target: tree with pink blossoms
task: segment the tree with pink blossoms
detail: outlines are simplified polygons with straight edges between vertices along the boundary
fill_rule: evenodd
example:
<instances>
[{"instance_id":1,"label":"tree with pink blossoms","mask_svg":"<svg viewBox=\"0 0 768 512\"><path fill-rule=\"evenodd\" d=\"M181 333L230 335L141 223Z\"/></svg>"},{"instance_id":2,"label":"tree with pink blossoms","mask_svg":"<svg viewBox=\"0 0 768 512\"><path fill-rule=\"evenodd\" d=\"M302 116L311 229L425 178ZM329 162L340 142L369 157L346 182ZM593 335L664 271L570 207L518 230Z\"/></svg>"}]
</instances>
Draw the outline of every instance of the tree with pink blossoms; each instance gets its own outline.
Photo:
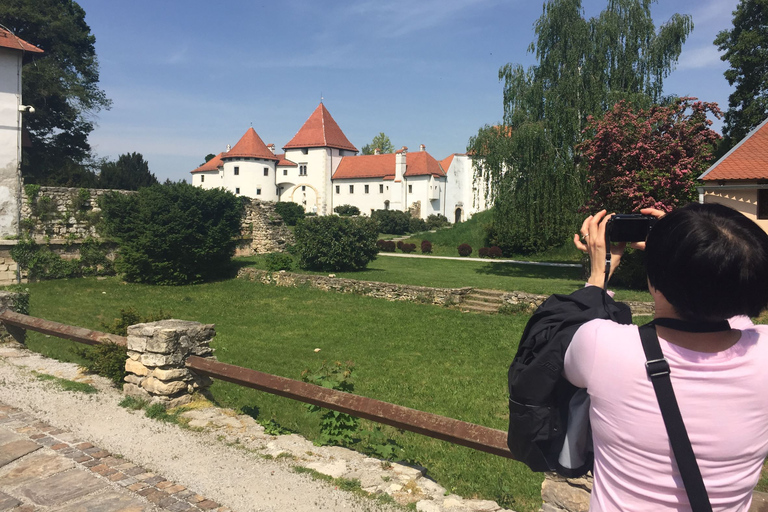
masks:
<instances>
[{"instance_id":1,"label":"tree with pink blossoms","mask_svg":"<svg viewBox=\"0 0 768 512\"><path fill-rule=\"evenodd\" d=\"M711 129L712 122L707 115L721 118L721 112L716 103L701 102L694 98L681 98L666 106L655 105L648 109L634 108L631 102L624 101L618 102L600 118L590 116L584 134L586 139L576 147L581 154L587 178L589 196L584 209L592 212L605 208L610 212L633 213L644 207L653 207L668 211L696 200L696 179L714 160L713 152L721 136Z\"/></svg>"}]
</instances>

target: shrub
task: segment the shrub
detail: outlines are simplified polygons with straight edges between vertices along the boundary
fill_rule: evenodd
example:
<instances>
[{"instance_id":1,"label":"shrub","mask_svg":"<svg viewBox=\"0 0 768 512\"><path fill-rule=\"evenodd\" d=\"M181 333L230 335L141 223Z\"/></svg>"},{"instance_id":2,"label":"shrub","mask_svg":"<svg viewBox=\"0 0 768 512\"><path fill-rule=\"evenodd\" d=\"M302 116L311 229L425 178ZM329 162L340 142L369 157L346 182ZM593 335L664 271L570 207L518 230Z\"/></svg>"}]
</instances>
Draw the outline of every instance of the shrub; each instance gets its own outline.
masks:
<instances>
[{"instance_id":1,"label":"shrub","mask_svg":"<svg viewBox=\"0 0 768 512\"><path fill-rule=\"evenodd\" d=\"M295 226L297 222L305 217L305 213L304 208L300 205L291 201L283 201L275 203L275 212L282 217L285 224L289 226Z\"/></svg>"},{"instance_id":2,"label":"shrub","mask_svg":"<svg viewBox=\"0 0 768 512\"><path fill-rule=\"evenodd\" d=\"M402 240L398 240L396 244L397 249L402 250L403 243Z\"/></svg>"},{"instance_id":3,"label":"shrub","mask_svg":"<svg viewBox=\"0 0 768 512\"><path fill-rule=\"evenodd\" d=\"M110 343L102 343L89 348L81 347L76 347L73 351L85 360L83 367L87 372L97 374L110 379L114 384L118 385L122 384L126 374L125 367L127 355L127 350L125 346L109 342Z\"/></svg>"},{"instance_id":4,"label":"shrub","mask_svg":"<svg viewBox=\"0 0 768 512\"><path fill-rule=\"evenodd\" d=\"M86 238L80 246L81 257L68 260L63 259L60 255L52 251L48 245L38 245L32 238L24 237L10 250L11 256L21 269L27 271L28 278L32 280L55 279L96 275L105 275L113 273L113 264L106 256L107 251L101 243L90 237Z\"/></svg>"},{"instance_id":5,"label":"shrub","mask_svg":"<svg viewBox=\"0 0 768 512\"><path fill-rule=\"evenodd\" d=\"M639 290L646 290L648 286L643 251L628 249L622 257L620 264L611 278L610 285L615 286L619 286Z\"/></svg>"},{"instance_id":6,"label":"shrub","mask_svg":"<svg viewBox=\"0 0 768 512\"><path fill-rule=\"evenodd\" d=\"M380 252L395 252L396 248L395 242L391 240L387 240L379 239L377 242L377 247Z\"/></svg>"},{"instance_id":7,"label":"shrub","mask_svg":"<svg viewBox=\"0 0 768 512\"><path fill-rule=\"evenodd\" d=\"M465 257L469 256L472 252L472 248L469 244L463 243L458 246L458 252L460 256Z\"/></svg>"},{"instance_id":8,"label":"shrub","mask_svg":"<svg viewBox=\"0 0 768 512\"><path fill-rule=\"evenodd\" d=\"M222 189L204 189L180 182L174 184L141 188L137 193L129 195L114 193L102 196L102 205L106 234L118 242L120 254L115 266L128 281L164 285L177 285L203 282L224 275L228 268L235 250L241 226L242 204L235 195Z\"/></svg>"},{"instance_id":9,"label":"shrub","mask_svg":"<svg viewBox=\"0 0 768 512\"><path fill-rule=\"evenodd\" d=\"M400 248L403 253L408 253L406 254L413 252L416 248L416 244L412 243L402 243L400 247Z\"/></svg>"},{"instance_id":10,"label":"shrub","mask_svg":"<svg viewBox=\"0 0 768 512\"><path fill-rule=\"evenodd\" d=\"M432 252L432 243L428 240L423 240L421 243L421 252L424 254L428 254Z\"/></svg>"},{"instance_id":11,"label":"shrub","mask_svg":"<svg viewBox=\"0 0 768 512\"><path fill-rule=\"evenodd\" d=\"M334 208L334 212L341 216L355 216L360 215L360 211L358 207L348 204L340 205Z\"/></svg>"},{"instance_id":12,"label":"shrub","mask_svg":"<svg viewBox=\"0 0 768 512\"><path fill-rule=\"evenodd\" d=\"M359 270L365 268L368 263L376 258L378 228L376 222L364 217L354 217L323 216L303 220L297 224L295 232L296 243L295 249L299 259L299 265L305 269L325 271L338 271Z\"/></svg>"},{"instance_id":13,"label":"shrub","mask_svg":"<svg viewBox=\"0 0 768 512\"><path fill-rule=\"evenodd\" d=\"M499 247L495 246L493 246L488 249L488 256L491 258L498 258L502 257L502 251Z\"/></svg>"},{"instance_id":14,"label":"shrub","mask_svg":"<svg viewBox=\"0 0 768 512\"><path fill-rule=\"evenodd\" d=\"M292 269L293 263L293 259L290 255L283 253L270 253L265 257L266 270L273 272L284 270L288 271Z\"/></svg>"},{"instance_id":15,"label":"shrub","mask_svg":"<svg viewBox=\"0 0 768 512\"><path fill-rule=\"evenodd\" d=\"M428 229L427 223L422 219L413 217L409 221L409 230L411 233L427 231Z\"/></svg>"},{"instance_id":16,"label":"shrub","mask_svg":"<svg viewBox=\"0 0 768 512\"><path fill-rule=\"evenodd\" d=\"M144 315L140 314L133 306L126 309L120 309L119 316L109 323L102 322L101 327L106 332L122 336L127 336L127 327L141 323L153 322L171 318L170 314L167 313L161 309L155 313L151 313Z\"/></svg>"},{"instance_id":17,"label":"shrub","mask_svg":"<svg viewBox=\"0 0 768 512\"><path fill-rule=\"evenodd\" d=\"M404 234L408 232L410 225L410 215L404 212L393 210L376 210L371 215L371 219L375 220L378 224L379 232L391 234Z\"/></svg>"},{"instance_id":18,"label":"shrub","mask_svg":"<svg viewBox=\"0 0 768 512\"><path fill-rule=\"evenodd\" d=\"M435 229L447 226L449 225L448 218L440 214L432 214L427 217L426 222L428 229Z\"/></svg>"},{"instance_id":19,"label":"shrub","mask_svg":"<svg viewBox=\"0 0 768 512\"><path fill-rule=\"evenodd\" d=\"M489 257L489 248L485 247L481 247L478 251L478 255L479 257L484 258Z\"/></svg>"}]
</instances>

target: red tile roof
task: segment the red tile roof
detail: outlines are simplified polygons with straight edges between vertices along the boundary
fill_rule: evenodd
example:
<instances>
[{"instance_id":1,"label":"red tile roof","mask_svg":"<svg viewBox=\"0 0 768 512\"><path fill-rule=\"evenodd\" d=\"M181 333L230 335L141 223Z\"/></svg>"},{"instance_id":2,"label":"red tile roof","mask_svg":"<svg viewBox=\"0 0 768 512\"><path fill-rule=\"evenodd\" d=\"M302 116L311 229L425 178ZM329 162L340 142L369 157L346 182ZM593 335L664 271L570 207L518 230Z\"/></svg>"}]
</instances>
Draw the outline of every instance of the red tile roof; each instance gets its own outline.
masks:
<instances>
[{"instance_id":1,"label":"red tile roof","mask_svg":"<svg viewBox=\"0 0 768 512\"><path fill-rule=\"evenodd\" d=\"M285 159L285 154L277 154L276 156L279 160L277 165L280 166L292 166L294 167L298 165L298 164L289 160Z\"/></svg>"},{"instance_id":2,"label":"red tile roof","mask_svg":"<svg viewBox=\"0 0 768 512\"><path fill-rule=\"evenodd\" d=\"M8 48L23 51L37 53L43 53L43 50L19 38L7 30L0 28L0 47Z\"/></svg>"},{"instance_id":3,"label":"red tile roof","mask_svg":"<svg viewBox=\"0 0 768 512\"><path fill-rule=\"evenodd\" d=\"M223 165L221 158L224 153L220 153L213 158L199 167L190 172L192 173L208 171L215 171Z\"/></svg>"},{"instance_id":4,"label":"red tile roof","mask_svg":"<svg viewBox=\"0 0 768 512\"><path fill-rule=\"evenodd\" d=\"M406 170L404 174L405 178L409 177L425 175L432 175L438 177L445 176L446 174L438 161L428 153L425 151L419 151L417 152L411 152L406 154Z\"/></svg>"},{"instance_id":5,"label":"red tile roof","mask_svg":"<svg viewBox=\"0 0 768 512\"><path fill-rule=\"evenodd\" d=\"M270 160L280 160L267 147L252 127L251 126L231 150L222 154L222 159L251 158L258 158Z\"/></svg>"},{"instance_id":6,"label":"red tile roof","mask_svg":"<svg viewBox=\"0 0 768 512\"><path fill-rule=\"evenodd\" d=\"M333 176L333 179L372 178L394 179L395 173L396 156L393 152L389 154L347 156L343 157L336 171Z\"/></svg>"},{"instance_id":7,"label":"red tile roof","mask_svg":"<svg viewBox=\"0 0 768 512\"><path fill-rule=\"evenodd\" d=\"M449 168L454 158L455 154L453 154L440 161L441 166L446 173Z\"/></svg>"},{"instance_id":8,"label":"red tile roof","mask_svg":"<svg viewBox=\"0 0 768 512\"><path fill-rule=\"evenodd\" d=\"M328 147L353 151L358 152L357 148L348 140L338 125L325 107L323 103L320 103L298 132L282 149L298 148L321 147Z\"/></svg>"},{"instance_id":9,"label":"red tile roof","mask_svg":"<svg viewBox=\"0 0 768 512\"><path fill-rule=\"evenodd\" d=\"M739 143L716 162L704 173L698 178L705 181L726 180L768 179L768 118L763 123L752 131Z\"/></svg>"}]
</instances>

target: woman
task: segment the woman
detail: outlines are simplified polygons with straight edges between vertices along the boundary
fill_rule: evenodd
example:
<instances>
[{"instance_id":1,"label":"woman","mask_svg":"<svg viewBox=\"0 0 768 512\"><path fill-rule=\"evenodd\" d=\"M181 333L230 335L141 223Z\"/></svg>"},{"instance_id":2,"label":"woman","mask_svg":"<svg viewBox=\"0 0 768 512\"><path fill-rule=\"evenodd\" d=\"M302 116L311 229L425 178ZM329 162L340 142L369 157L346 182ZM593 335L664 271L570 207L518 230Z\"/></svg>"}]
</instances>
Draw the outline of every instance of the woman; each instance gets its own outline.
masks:
<instances>
[{"instance_id":1,"label":"woman","mask_svg":"<svg viewBox=\"0 0 768 512\"><path fill-rule=\"evenodd\" d=\"M768 326L753 326L746 316L756 316L768 306L768 235L753 222L732 209L716 204L693 204L666 215L657 210L645 209L642 213L660 218L644 243L636 246L645 250L649 289L655 304L655 317L677 319L698 324L732 319L730 331L695 333L658 326L657 331L662 351L670 366L672 384L713 510L747 512L768 448ZM594 320L579 327L565 356L565 377L576 386L586 388L591 400L590 415L595 453L594 480L590 511L643 511L690 510L689 501L677 468L656 397L645 368L645 357L636 326L619 324L606 320ZM606 211L586 218L574 245L589 254L593 271L587 285L604 287ZM611 274L618 266L625 244L611 246Z\"/></svg>"}]
</instances>

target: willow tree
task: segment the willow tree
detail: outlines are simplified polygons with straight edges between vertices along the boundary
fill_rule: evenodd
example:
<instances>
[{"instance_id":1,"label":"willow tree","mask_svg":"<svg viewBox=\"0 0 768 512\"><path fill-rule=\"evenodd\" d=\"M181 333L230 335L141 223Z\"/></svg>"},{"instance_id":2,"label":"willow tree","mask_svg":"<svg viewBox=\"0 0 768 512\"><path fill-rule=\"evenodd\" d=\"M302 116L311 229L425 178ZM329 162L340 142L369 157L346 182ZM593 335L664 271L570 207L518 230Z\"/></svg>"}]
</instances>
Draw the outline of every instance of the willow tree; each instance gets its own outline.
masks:
<instances>
[{"instance_id":1,"label":"willow tree","mask_svg":"<svg viewBox=\"0 0 768 512\"><path fill-rule=\"evenodd\" d=\"M685 41L693 26L690 16L675 15L657 30L652 20L650 9L655 0L610 0L607 7L597 18L585 19L581 0L549 0L534 27L536 38L528 50L537 56L538 64L526 69L518 64L507 64L499 70L499 79L504 82L504 120L501 126L485 126L469 141L468 152L475 155L475 176L486 186L487 196L496 206L490 234L492 241L507 252L534 252L564 243L575 230L579 208L586 198L586 181L583 170L577 165L574 149L583 139L588 116L601 114L619 100L628 99L643 107L662 100L663 80L672 71Z\"/></svg>"}]
</instances>

